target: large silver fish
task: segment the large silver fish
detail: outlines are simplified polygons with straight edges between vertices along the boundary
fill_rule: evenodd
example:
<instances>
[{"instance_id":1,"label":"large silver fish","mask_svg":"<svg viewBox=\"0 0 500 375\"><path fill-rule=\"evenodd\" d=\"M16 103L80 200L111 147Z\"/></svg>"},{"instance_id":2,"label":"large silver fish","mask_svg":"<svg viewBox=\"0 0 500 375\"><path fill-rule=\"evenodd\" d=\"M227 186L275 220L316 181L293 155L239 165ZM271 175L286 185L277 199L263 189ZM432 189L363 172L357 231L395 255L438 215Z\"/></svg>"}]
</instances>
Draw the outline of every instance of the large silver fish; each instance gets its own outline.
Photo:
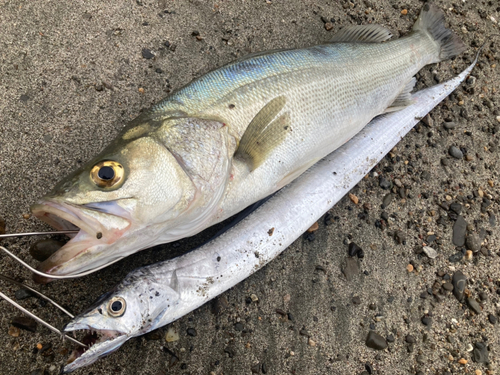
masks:
<instances>
[{"instance_id":1,"label":"large silver fish","mask_svg":"<svg viewBox=\"0 0 500 375\"><path fill-rule=\"evenodd\" d=\"M447 82L418 92L413 97L416 103L401 111L377 118L345 145L322 160L304 175L275 195L255 212L227 232L200 248L183 256L133 271L113 290L103 297L93 306L66 325L65 331L88 330L95 332L92 346L85 351L80 349L73 352L62 372L69 372L92 363L101 357L117 349L130 338L144 334L178 319L228 289L255 272L277 256L314 222L337 202L361 180L399 141L414 125L451 92L468 76L474 66L475 62L457 77Z\"/></svg>"},{"instance_id":2,"label":"large silver fish","mask_svg":"<svg viewBox=\"0 0 500 375\"><path fill-rule=\"evenodd\" d=\"M330 43L303 49L277 51L257 54L208 73L170 96L131 122L103 152L57 185L53 191L31 208L34 214L58 229L80 228L79 232L71 241L40 265L40 270L53 275L73 275L108 264L145 248L196 234L205 228L223 220L288 184L312 165L353 137L375 116L403 108L412 103L410 94L415 82L414 76L423 66L450 58L463 51L465 47L458 37L445 27L443 13L432 5L425 5L411 33L397 40L387 41L391 36L389 30L377 25L347 27L340 31Z\"/></svg>"}]
</instances>

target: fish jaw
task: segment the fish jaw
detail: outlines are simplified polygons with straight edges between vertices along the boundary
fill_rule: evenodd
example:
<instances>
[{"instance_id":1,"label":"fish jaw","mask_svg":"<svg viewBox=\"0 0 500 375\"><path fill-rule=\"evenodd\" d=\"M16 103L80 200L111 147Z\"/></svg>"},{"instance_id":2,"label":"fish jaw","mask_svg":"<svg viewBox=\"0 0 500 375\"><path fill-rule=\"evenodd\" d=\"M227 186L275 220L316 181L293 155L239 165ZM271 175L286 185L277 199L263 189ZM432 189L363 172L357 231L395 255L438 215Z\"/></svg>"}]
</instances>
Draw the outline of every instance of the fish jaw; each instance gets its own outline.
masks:
<instances>
[{"instance_id":1,"label":"fish jaw","mask_svg":"<svg viewBox=\"0 0 500 375\"><path fill-rule=\"evenodd\" d=\"M111 247L119 242L131 231L132 223L130 215L123 209L116 204L104 203L101 210L98 204L93 204L89 207L82 205L75 205L48 199L32 206L31 211L35 216L58 230L80 230L76 235L70 235L71 240L46 260L39 265L38 269L42 272L57 275L65 275L85 270L79 266L79 260L84 259L86 263L97 253L102 254L104 249ZM94 268L92 263L84 265L88 268Z\"/></svg>"},{"instance_id":2,"label":"fish jaw","mask_svg":"<svg viewBox=\"0 0 500 375\"><path fill-rule=\"evenodd\" d=\"M85 348L79 347L73 350L65 365L61 368L61 374L69 373L77 369L91 364L98 360L98 359L110 354L121 347L130 337L125 333L117 330L101 329L96 329L92 326L79 321L75 321L64 327L64 332L69 332L79 330L89 331L82 341L89 347Z\"/></svg>"}]
</instances>

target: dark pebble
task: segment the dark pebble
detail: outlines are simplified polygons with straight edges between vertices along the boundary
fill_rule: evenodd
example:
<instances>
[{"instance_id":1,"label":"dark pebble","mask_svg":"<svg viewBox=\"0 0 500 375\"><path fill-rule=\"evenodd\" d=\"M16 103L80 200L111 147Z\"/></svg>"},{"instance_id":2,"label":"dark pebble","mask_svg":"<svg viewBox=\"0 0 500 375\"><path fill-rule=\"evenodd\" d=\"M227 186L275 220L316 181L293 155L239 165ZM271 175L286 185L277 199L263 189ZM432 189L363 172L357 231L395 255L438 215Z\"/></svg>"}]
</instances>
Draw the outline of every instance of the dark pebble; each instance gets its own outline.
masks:
<instances>
[{"instance_id":1,"label":"dark pebble","mask_svg":"<svg viewBox=\"0 0 500 375\"><path fill-rule=\"evenodd\" d=\"M415 337L412 335L407 335L405 338L405 340L407 343L414 344L416 341Z\"/></svg>"},{"instance_id":2,"label":"dark pebble","mask_svg":"<svg viewBox=\"0 0 500 375\"><path fill-rule=\"evenodd\" d=\"M460 301L463 301L464 296L464 292L467 285L467 279L465 275L460 271L456 271L453 276L452 280L453 288L453 293L456 298Z\"/></svg>"},{"instance_id":3,"label":"dark pebble","mask_svg":"<svg viewBox=\"0 0 500 375\"><path fill-rule=\"evenodd\" d=\"M361 300L359 296L356 296L352 298L352 303L355 305L359 305L361 304Z\"/></svg>"},{"instance_id":4,"label":"dark pebble","mask_svg":"<svg viewBox=\"0 0 500 375\"><path fill-rule=\"evenodd\" d=\"M34 319L26 317L17 317L13 318L11 323L12 325L21 329L33 332L36 332L37 323Z\"/></svg>"},{"instance_id":5,"label":"dark pebble","mask_svg":"<svg viewBox=\"0 0 500 375\"><path fill-rule=\"evenodd\" d=\"M6 224L5 220L1 217L0 218L0 234L5 234L6 232Z\"/></svg>"},{"instance_id":6,"label":"dark pebble","mask_svg":"<svg viewBox=\"0 0 500 375\"><path fill-rule=\"evenodd\" d=\"M444 289L448 291L453 291L454 288L452 283L448 282L447 282L442 285L443 289Z\"/></svg>"},{"instance_id":7,"label":"dark pebble","mask_svg":"<svg viewBox=\"0 0 500 375\"><path fill-rule=\"evenodd\" d=\"M453 211L458 215L460 215L461 211L463 206L459 203L458 203L455 202L450 204L449 209Z\"/></svg>"},{"instance_id":8,"label":"dark pebble","mask_svg":"<svg viewBox=\"0 0 500 375\"><path fill-rule=\"evenodd\" d=\"M463 154L461 150L455 146L450 146L449 150L448 151L451 156L457 159L461 159L463 158Z\"/></svg>"},{"instance_id":9,"label":"dark pebble","mask_svg":"<svg viewBox=\"0 0 500 375\"><path fill-rule=\"evenodd\" d=\"M381 350L386 349L388 345L386 340L380 335L374 331L369 331L368 335L366 339L366 346L367 346L376 350Z\"/></svg>"},{"instance_id":10,"label":"dark pebble","mask_svg":"<svg viewBox=\"0 0 500 375\"><path fill-rule=\"evenodd\" d=\"M445 129L450 130L454 129L456 126L457 125L453 122L444 122L443 125Z\"/></svg>"},{"instance_id":11,"label":"dark pebble","mask_svg":"<svg viewBox=\"0 0 500 375\"><path fill-rule=\"evenodd\" d=\"M385 178L381 176L379 178L379 185L382 189L389 190L392 186L392 185L391 181L390 181Z\"/></svg>"},{"instance_id":12,"label":"dark pebble","mask_svg":"<svg viewBox=\"0 0 500 375\"><path fill-rule=\"evenodd\" d=\"M240 322L236 322L238 323L234 324L234 329L237 331L243 331L244 327L244 325Z\"/></svg>"},{"instance_id":13,"label":"dark pebble","mask_svg":"<svg viewBox=\"0 0 500 375\"><path fill-rule=\"evenodd\" d=\"M487 348L485 344L481 342L475 343L475 347L472 354L472 359L477 363L488 363L489 361Z\"/></svg>"},{"instance_id":14,"label":"dark pebble","mask_svg":"<svg viewBox=\"0 0 500 375\"><path fill-rule=\"evenodd\" d=\"M382 209L384 209L389 206L393 199L394 195L395 194L389 193L384 196L382 204Z\"/></svg>"},{"instance_id":15,"label":"dark pebble","mask_svg":"<svg viewBox=\"0 0 500 375\"><path fill-rule=\"evenodd\" d=\"M452 239L454 245L459 246L464 246L465 242L465 237L467 225L467 223L462 216L458 216L453 226L453 230Z\"/></svg>"},{"instance_id":16,"label":"dark pebble","mask_svg":"<svg viewBox=\"0 0 500 375\"><path fill-rule=\"evenodd\" d=\"M161 331L159 330L155 330L151 332L150 332L145 335L145 338L148 340L160 340L162 337Z\"/></svg>"},{"instance_id":17,"label":"dark pebble","mask_svg":"<svg viewBox=\"0 0 500 375\"><path fill-rule=\"evenodd\" d=\"M262 372L263 374L267 374L267 366L264 362L262 365Z\"/></svg>"},{"instance_id":18,"label":"dark pebble","mask_svg":"<svg viewBox=\"0 0 500 375\"><path fill-rule=\"evenodd\" d=\"M259 374L261 369L261 365L259 364L257 364L251 367L251 372L255 374Z\"/></svg>"},{"instance_id":19,"label":"dark pebble","mask_svg":"<svg viewBox=\"0 0 500 375\"><path fill-rule=\"evenodd\" d=\"M366 364L365 362L365 368L369 375L372 375L373 373L373 368L371 364L367 362Z\"/></svg>"},{"instance_id":20,"label":"dark pebble","mask_svg":"<svg viewBox=\"0 0 500 375\"><path fill-rule=\"evenodd\" d=\"M464 256L465 255L461 252L457 252L449 257L448 260L452 263L457 263L461 261Z\"/></svg>"},{"instance_id":21,"label":"dark pebble","mask_svg":"<svg viewBox=\"0 0 500 375\"><path fill-rule=\"evenodd\" d=\"M197 335L197 331L193 328L188 328L187 331L186 331L189 336L196 337Z\"/></svg>"},{"instance_id":22,"label":"dark pebble","mask_svg":"<svg viewBox=\"0 0 500 375\"><path fill-rule=\"evenodd\" d=\"M400 244L404 243L406 239L406 235L403 231L399 230L395 232L394 237L397 243Z\"/></svg>"},{"instance_id":23,"label":"dark pebble","mask_svg":"<svg viewBox=\"0 0 500 375\"><path fill-rule=\"evenodd\" d=\"M36 242L30 246L29 251L31 256L36 260L42 262L49 258L53 254L63 246L64 246L64 242L57 241L50 239L41 240Z\"/></svg>"},{"instance_id":24,"label":"dark pebble","mask_svg":"<svg viewBox=\"0 0 500 375\"><path fill-rule=\"evenodd\" d=\"M467 304L469 308L477 314L480 314L482 310L479 304L474 297L470 297L468 298L467 299Z\"/></svg>"},{"instance_id":25,"label":"dark pebble","mask_svg":"<svg viewBox=\"0 0 500 375\"><path fill-rule=\"evenodd\" d=\"M356 243L352 242L349 244L348 253L350 257L352 257L356 256L361 249Z\"/></svg>"},{"instance_id":26,"label":"dark pebble","mask_svg":"<svg viewBox=\"0 0 500 375\"><path fill-rule=\"evenodd\" d=\"M143 48L142 51L142 57L146 59L151 59L155 57L155 55L151 52L152 51L146 48Z\"/></svg>"},{"instance_id":27,"label":"dark pebble","mask_svg":"<svg viewBox=\"0 0 500 375\"><path fill-rule=\"evenodd\" d=\"M493 325L495 325L497 321L497 319L493 314L489 314L488 317L489 322Z\"/></svg>"},{"instance_id":28,"label":"dark pebble","mask_svg":"<svg viewBox=\"0 0 500 375\"><path fill-rule=\"evenodd\" d=\"M479 237L475 234L469 234L466 239L466 245L467 249L471 250L474 252L476 252L480 250L481 246L481 241Z\"/></svg>"},{"instance_id":29,"label":"dark pebble","mask_svg":"<svg viewBox=\"0 0 500 375\"><path fill-rule=\"evenodd\" d=\"M395 340L394 335L390 334L391 335L388 335L386 339L387 341L388 342L393 343Z\"/></svg>"},{"instance_id":30,"label":"dark pebble","mask_svg":"<svg viewBox=\"0 0 500 375\"><path fill-rule=\"evenodd\" d=\"M18 300L22 300L33 296L33 294L28 290L24 288L20 288L22 289L18 289L15 293L15 298Z\"/></svg>"},{"instance_id":31,"label":"dark pebble","mask_svg":"<svg viewBox=\"0 0 500 375\"><path fill-rule=\"evenodd\" d=\"M432 319L430 317L424 316L421 320L422 324L426 325L424 326L429 326L431 325Z\"/></svg>"}]
</instances>

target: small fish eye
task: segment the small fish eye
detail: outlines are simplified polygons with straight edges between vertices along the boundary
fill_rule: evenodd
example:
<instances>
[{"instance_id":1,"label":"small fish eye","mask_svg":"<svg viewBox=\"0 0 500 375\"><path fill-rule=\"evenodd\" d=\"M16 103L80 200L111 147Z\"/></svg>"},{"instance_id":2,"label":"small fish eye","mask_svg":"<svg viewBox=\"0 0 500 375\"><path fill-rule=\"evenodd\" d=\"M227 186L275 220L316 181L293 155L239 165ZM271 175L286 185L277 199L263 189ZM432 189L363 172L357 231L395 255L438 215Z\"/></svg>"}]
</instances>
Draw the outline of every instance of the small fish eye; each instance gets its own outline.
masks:
<instances>
[{"instance_id":1,"label":"small fish eye","mask_svg":"<svg viewBox=\"0 0 500 375\"><path fill-rule=\"evenodd\" d=\"M92 180L98 187L103 188L116 188L120 186L124 179L124 170L123 166L119 163L114 161L101 161L92 168L90 172L90 176Z\"/></svg>"},{"instance_id":2,"label":"small fish eye","mask_svg":"<svg viewBox=\"0 0 500 375\"><path fill-rule=\"evenodd\" d=\"M123 315L126 309L126 304L125 300L121 297L113 297L108 303L107 309L109 314L114 317L119 317Z\"/></svg>"}]
</instances>

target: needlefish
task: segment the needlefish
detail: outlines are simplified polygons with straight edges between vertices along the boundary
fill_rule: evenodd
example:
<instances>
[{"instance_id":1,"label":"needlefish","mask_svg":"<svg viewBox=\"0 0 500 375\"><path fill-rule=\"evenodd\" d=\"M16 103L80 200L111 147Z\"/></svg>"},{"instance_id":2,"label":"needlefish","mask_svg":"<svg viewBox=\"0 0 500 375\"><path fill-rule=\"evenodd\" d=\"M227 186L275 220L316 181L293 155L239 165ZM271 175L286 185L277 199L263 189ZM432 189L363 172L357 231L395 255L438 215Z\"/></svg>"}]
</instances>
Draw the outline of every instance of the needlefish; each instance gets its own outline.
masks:
<instances>
[{"instance_id":1,"label":"needlefish","mask_svg":"<svg viewBox=\"0 0 500 375\"><path fill-rule=\"evenodd\" d=\"M143 249L191 236L216 223L220 222L287 185L318 161L348 141L376 116L405 108L413 103L410 93L416 81L414 76L423 66L448 59L462 52L466 48L458 36L444 26L444 14L435 6L426 4L408 36L389 41L391 31L379 25L349 26L342 29L327 43L306 48L257 53L210 72L177 91L130 122L110 145L85 165L58 183L53 190L31 207L33 214L58 230L79 230L68 243L38 266L45 274L77 276L102 267Z\"/></svg>"},{"instance_id":2,"label":"needlefish","mask_svg":"<svg viewBox=\"0 0 500 375\"><path fill-rule=\"evenodd\" d=\"M414 125L457 87L469 74L477 60L453 80L420 91L411 96L415 103L401 111L378 117L350 141L318 163L296 180L278 192L255 211L226 232L200 248L177 258L140 268L128 274L123 281L85 312L70 321L64 328L64 332L83 330L89 333L91 345L88 349L79 348L73 351L62 371L66 373L90 364L117 349L130 338L144 334L174 321L239 283L275 258L301 234L336 203L368 173L403 137Z\"/></svg>"}]
</instances>

